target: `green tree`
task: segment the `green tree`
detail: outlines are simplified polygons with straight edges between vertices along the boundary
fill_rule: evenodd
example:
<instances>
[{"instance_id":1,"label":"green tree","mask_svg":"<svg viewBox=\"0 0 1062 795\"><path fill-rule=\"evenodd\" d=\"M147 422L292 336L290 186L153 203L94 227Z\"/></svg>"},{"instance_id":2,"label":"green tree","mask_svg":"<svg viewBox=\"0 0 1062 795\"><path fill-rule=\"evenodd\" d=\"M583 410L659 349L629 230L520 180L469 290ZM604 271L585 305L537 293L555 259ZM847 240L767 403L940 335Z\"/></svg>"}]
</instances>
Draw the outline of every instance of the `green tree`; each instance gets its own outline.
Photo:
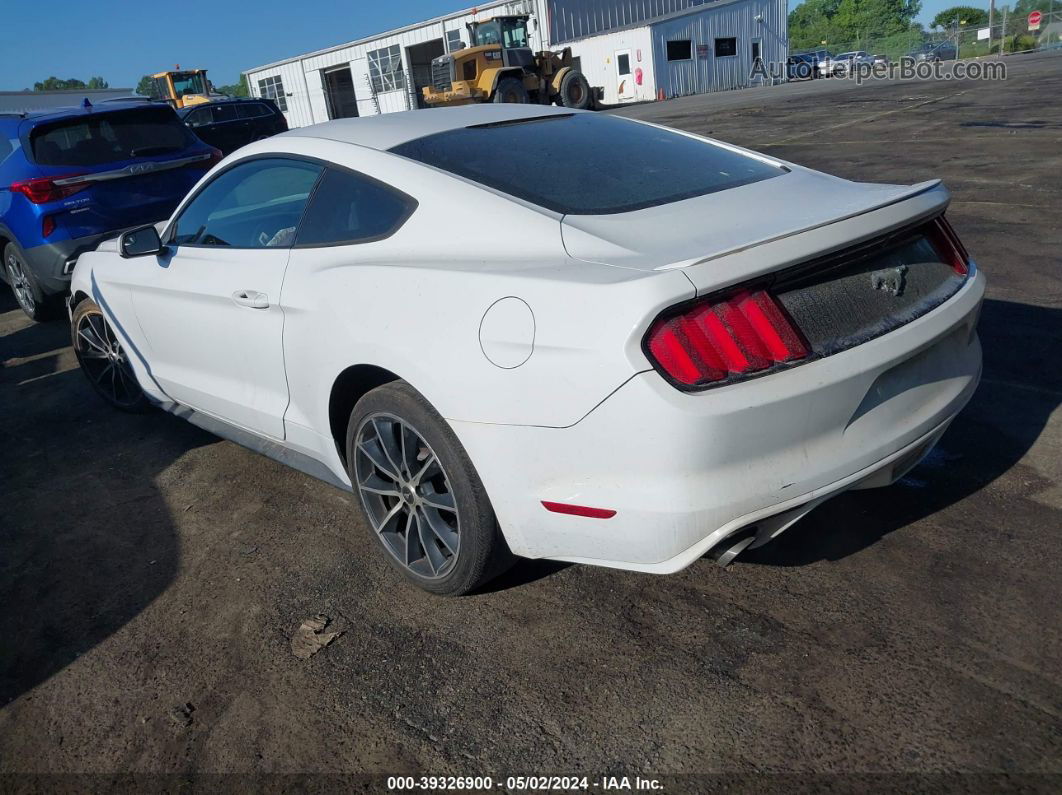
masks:
<instances>
[{"instance_id":1,"label":"green tree","mask_svg":"<svg viewBox=\"0 0 1062 795\"><path fill-rule=\"evenodd\" d=\"M104 78L97 76L92 76L87 83L87 89L105 89L109 88L109 83Z\"/></svg>"},{"instance_id":2,"label":"green tree","mask_svg":"<svg viewBox=\"0 0 1062 795\"><path fill-rule=\"evenodd\" d=\"M39 92L76 89L82 89L87 88L86 84L80 80L71 78L64 80L51 76L43 81L34 83L34 90Z\"/></svg>"},{"instance_id":3,"label":"green tree","mask_svg":"<svg viewBox=\"0 0 1062 795\"><path fill-rule=\"evenodd\" d=\"M154 95L154 81L151 75L145 75L140 78L136 88L136 93L142 96L153 97Z\"/></svg>"},{"instance_id":4,"label":"green tree","mask_svg":"<svg viewBox=\"0 0 1062 795\"><path fill-rule=\"evenodd\" d=\"M250 96L246 75L241 75L239 83L226 85L217 87L217 92L233 97L244 98Z\"/></svg>"},{"instance_id":5,"label":"green tree","mask_svg":"<svg viewBox=\"0 0 1062 795\"><path fill-rule=\"evenodd\" d=\"M827 41L829 46L835 44L844 45L892 36L910 31L915 18L921 10L922 0L807 0L789 13L790 45L793 50L805 49L821 46L822 41Z\"/></svg>"},{"instance_id":6,"label":"green tree","mask_svg":"<svg viewBox=\"0 0 1062 795\"><path fill-rule=\"evenodd\" d=\"M985 10L974 7L961 5L944 9L935 16L929 26L933 28L953 28L957 20L967 26L982 26L988 23L988 15Z\"/></svg>"}]
</instances>

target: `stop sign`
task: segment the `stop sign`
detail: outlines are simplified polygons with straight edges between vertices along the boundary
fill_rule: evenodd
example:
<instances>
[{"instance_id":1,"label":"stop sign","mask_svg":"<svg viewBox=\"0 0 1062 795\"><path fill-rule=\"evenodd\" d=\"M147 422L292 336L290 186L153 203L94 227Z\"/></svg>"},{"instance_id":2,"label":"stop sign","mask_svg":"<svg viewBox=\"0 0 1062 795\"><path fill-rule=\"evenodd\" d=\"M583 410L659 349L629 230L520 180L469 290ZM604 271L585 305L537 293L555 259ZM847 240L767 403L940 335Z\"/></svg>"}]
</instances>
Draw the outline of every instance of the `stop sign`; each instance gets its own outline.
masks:
<instances>
[{"instance_id":1,"label":"stop sign","mask_svg":"<svg viewBox=\"0 0 1062 795\"><path fill-rule=\"evenodd\" d=\"M1028 17L1028 25L1030 29L1034 29L1038 28L1042 20L1042 13L1039 11L1032 11Z\"/></svg>"}]
</instances>

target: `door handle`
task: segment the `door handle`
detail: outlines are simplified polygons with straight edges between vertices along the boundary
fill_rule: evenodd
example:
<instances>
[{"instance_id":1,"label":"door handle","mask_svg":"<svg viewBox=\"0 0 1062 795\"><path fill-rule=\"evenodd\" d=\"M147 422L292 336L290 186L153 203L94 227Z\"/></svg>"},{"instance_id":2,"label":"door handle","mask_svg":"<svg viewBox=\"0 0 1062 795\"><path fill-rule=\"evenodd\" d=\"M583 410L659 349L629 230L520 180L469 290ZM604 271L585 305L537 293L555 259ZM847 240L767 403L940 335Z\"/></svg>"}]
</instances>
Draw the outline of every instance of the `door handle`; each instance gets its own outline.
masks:
<instances>
[{"instance_id":1,"label":"door handle","mask_svg":"<svg viewBox=\"0 0 1062 795\"><path fill-rule=\"evenodd\" d=\"M260 309L269 307L269 301L268 296L264 293L252 290L238 290L232 294L232 299L237 305Z\"/></svg>"}]
</instances>

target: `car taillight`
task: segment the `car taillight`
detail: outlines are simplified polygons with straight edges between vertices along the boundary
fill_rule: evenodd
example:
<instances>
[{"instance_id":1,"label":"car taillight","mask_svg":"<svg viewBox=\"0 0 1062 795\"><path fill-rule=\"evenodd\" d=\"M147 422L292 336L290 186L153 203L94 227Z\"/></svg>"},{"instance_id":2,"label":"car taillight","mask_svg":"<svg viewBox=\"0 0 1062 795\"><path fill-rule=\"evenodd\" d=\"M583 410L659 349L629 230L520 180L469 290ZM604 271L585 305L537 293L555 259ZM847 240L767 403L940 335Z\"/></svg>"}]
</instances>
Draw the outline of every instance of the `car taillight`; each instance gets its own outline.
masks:
<instances>
[{"instance_id":1,"label":"car taillight","mask_svg":"<svg viewBox=\"0 0 1062 795\"><path fill-rule=\"evenodd\" d=\"M969 271L969 256L954 230L944 216L940 216L929 224L928 237L933 246L942 257L944 262L950 265L958 275L966 275Z\"/></svg>"},{"instance_id":2,"label":"car taillight","mask_svg":"<svg viewBox=\"0 0 1062 795\"><path fill-rule=\"evenodd\" d=\"M42 222L42 237L48 237L55 231L56 223L54 215L48 215L43 217Z\"/></svg>"},{"instance_id":3,"label":"car taillight","mask_svg":"<svg viewBox=\"0 0 1062 795\"><path fill-rule=\"evenodd\" d=\"M775 300L763 289L744 289L720 298L708 298L693 304L680 313L660 317L651 327L645 339L644 347L651 360L679 387L695 388L737 380L809 357L810 350L802 335Z\"/></svg>"},{"instance_id":4,"label":"car taillight","mask_svg":"<svg viewBox=\"0 0 1062 795\"><path fill-rule=\"evenodd\" d=\"M19 193L23 195L31 202L35 204L42 204L56 201L74 194L88 187L88 182L78 180L82 175L75 174L58 177L41 177L17 181L11 184L10 188L13 193Z\"/></svg>"},{"instance_id":5,"label":"car taillight","mask_svg":"<svg viewBox=\"0 0 1062 795\"><path fill-rule=\"evenodd\" d=\"M216 148L211 148L210 157L206 164L208 169L220 163L224 156L221 150Z\"/></svg>"}]
</instances>

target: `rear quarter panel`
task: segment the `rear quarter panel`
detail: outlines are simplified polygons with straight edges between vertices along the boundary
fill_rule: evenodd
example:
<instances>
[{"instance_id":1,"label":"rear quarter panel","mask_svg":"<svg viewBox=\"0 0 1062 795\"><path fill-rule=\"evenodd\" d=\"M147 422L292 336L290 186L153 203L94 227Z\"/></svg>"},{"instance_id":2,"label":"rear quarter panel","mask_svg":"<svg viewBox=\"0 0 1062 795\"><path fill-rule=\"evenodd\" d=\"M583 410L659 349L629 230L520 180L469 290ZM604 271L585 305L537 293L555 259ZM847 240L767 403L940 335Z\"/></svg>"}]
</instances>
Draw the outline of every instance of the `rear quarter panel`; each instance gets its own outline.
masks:
<instances>
[{"instance_id":1,"label":"rear quarter panel","mask_svg":"<svg viewBox=\"0 0 1062 795\"><path fill-rule=\"evenodd\" d=\"M328 396L335 378L350 365L371 364L390 370L411 383L448 419L477 422L561 426L572 425L638 371L650 368L636 344L644 327L661 308L693 296L692 286L682 273L645 273L573 260L564 251L557 217L395 156L344 144L302 138L285 143L372 176L412 196L420 205L397 233L385 240L365 244L293 250L283 288L285 355L291 394L286 420L328 434ZM481 348L480 328L485 312L495 301L513 295L528 303L534 316L534 340L529 360L508 370L490 363ZM241 150L252 153L267 142Z\"/></svg>"}]
</instances>

